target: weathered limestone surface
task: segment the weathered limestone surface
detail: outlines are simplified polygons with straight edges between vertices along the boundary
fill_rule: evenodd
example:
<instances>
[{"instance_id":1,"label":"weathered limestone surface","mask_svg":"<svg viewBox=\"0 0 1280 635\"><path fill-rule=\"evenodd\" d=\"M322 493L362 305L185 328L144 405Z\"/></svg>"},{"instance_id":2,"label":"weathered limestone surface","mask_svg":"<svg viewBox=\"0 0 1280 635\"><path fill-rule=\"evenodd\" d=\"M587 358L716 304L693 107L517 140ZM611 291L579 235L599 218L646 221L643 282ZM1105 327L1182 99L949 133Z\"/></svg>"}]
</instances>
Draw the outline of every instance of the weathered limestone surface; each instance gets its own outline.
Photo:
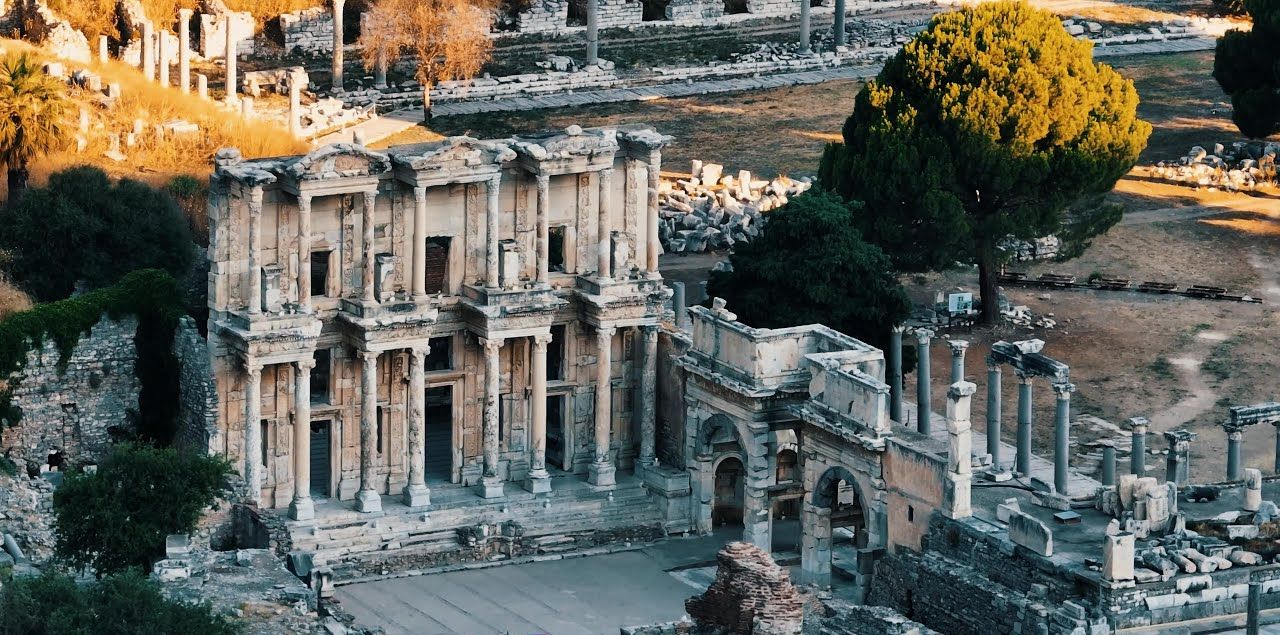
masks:
<instances>
[{"instance_id":1,"label":"weathered limestone surface","mask_svg":"<svg viewBox=\"0 0 1280 635\"><path fill-rule=\"evenodd\" d=\"M328 53L333 50L334 34L334 24L331 11L324 7L315 7L294 13L283 14L279 17L280 27L283 34L285 52L293 53L297 52L310 53Z\"/></svg>"},{"instance_id":2,"label":"weathered limestone surface","mask_svg":"<svg viewBox=\"0 0 1280 635\"><path fill-rule=\"evenodd\" d=\"M173 352L180 365L178 419L174 442L177 447L205 453L217 445L217 394L207 341L200 335L192 319L184 316L180 321L174 337Z\"/></svg>"}]
</instances>

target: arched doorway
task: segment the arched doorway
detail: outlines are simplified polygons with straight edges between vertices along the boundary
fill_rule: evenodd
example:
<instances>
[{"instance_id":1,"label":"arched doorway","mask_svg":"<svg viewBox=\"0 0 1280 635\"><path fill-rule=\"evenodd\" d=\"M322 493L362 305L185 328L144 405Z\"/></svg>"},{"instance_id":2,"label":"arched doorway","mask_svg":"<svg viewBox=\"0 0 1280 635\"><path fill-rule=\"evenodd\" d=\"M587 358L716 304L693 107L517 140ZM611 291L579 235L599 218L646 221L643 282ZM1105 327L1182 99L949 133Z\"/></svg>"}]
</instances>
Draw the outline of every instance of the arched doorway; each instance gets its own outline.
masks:
<instances>
[{"instance_id":1,"label":"arched doorway","mask_svg":"<svg viewBox=\"0 0 1280 635\"><path fill-rule=\"evenodd\" d=\"M728 525L742 526L745 498L745 468L738 458L730 456L720 461L714 472L714 480L712 520L716 527Z\"/></svg>"},{"instance_id":2,"label":"arched doorway","mask_svg":"<svg viewBox=\"0 0 1280 635\"><path fill-rule=\"evenodd\" d=\"M857 574L858 551L868 547L870 536L867 530L863 501L852 473L841 465L827 468L817 481L810 497L804 504L802 528L802 570L805 581L824 586L852 586L846 599L861 601L866 580Z\"/></svg>"}]
</instances>

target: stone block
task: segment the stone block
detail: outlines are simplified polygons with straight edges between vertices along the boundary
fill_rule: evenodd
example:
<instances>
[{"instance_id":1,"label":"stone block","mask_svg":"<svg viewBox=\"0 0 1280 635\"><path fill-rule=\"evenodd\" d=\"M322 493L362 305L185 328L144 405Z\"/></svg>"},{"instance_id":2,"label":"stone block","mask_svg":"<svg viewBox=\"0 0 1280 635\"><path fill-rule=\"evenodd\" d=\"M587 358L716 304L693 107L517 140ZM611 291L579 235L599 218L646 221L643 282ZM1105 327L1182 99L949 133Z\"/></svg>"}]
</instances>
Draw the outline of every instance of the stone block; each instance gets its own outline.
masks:
<instances>
[{"instance_id":1,"label":"stone block","mask_svg":"<svg viewBox=\"0 0 1280 635\"><path fill-rule=\"evenodd\" d=\"M1043 522L1028 514L1019 511L1011 514L1008 529L1010 538L1015 544L1022 546L1039 555L1048 557L1053 555L1053 532Z\"/></svg>"},{"instance_id":2,"label":"stone block","mask_svg":"<svg viewBox=\"0 0 1280 635\"><path fill-rule=\"evenodd\" d=\"M184 557L191 553L191 540L189 534L174 534L166 537L166 558L173 559Z\"/></svg>"},{"instance_id":3,"label":"stone block","mask_svg":"<svg viewBox=\"0 0 1280 635\"><path fill-rule=\"evenodd\" d=\"M1112 535L1105 536L1102 572L1103 578L1114 582L1134 580L1134 559L1135 537L1132 533L1122 532Z\"/></svg>"}]
</instances>

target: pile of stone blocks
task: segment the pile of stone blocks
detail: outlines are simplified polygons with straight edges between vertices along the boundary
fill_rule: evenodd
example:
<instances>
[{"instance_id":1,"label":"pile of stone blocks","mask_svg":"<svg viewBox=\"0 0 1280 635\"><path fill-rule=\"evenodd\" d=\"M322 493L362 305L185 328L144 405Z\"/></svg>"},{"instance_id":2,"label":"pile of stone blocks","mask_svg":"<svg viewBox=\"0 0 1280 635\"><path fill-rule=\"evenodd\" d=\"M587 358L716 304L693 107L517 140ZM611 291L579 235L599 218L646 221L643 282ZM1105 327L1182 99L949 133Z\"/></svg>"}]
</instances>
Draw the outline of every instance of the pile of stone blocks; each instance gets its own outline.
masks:
<instances>
[{"instance_id":1,"label":"pile of stone blocks","mask_svg":"<svg viewBox=\"0 0 1280 635\"><path fill-rule=\"evenodd\" d=\"M1231 144L1229 148L1220 143L1213 144L1211 152L1200 146L1193 146L1187 154L1173 162L1159 162L1151 169L1154 177L1196 187L1218 188L1228 191L1249 191L1268 183L1275 183L1277 179L1276 156L1280 149L1280 143L1259 141L1239 141Z\"/></svg>"},{"instance_id":2,"label":"pile of stone blocks","mask_svg":"<svg viewBox=\"0 0 1280 635\"><path fill-rule=\"evenodd\" d=\"M764 220L764 213L785 205L790 198L808 190L812 183L806 179L795 180L781 175L770 181L755 179L748 171L739 171L736 178L732 175L725 175L723 165L694 161L688 178L662 182L659 189L659 237L666 252L693 253L730 248L740 243L746 243L758 236Z\"/></svg>"}]
</instances>

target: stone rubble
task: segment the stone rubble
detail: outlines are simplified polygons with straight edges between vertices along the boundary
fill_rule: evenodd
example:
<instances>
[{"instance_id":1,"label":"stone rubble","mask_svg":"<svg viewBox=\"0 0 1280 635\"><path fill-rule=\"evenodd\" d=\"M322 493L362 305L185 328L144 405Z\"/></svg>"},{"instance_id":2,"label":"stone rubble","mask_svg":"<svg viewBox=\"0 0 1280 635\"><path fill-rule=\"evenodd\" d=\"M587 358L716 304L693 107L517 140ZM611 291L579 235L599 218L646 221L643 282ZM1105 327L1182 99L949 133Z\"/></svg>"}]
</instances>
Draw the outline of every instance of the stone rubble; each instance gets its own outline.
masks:
<instances>
[{"instance_id":1,"label":"stone rubble","mask_svg":"<svg viewBox=\"0 0 1280 635\"><path fill-rule=\"evenodd\" d=\"M736 176L724 173L723 165L694 161L688 178L662 181L659 187L659 238L666 253L697 253L731 248L737 244L749 242L758 236L765 219L765 213L785 205L789 199L810 189L813 183L807 177L796 180L782 175L768 181L755 178L747 170L739 171Z\"/></svg>"},{"instance_id":2,"label":"stone rubble","mask_svg":"<svg viewBox=\"0 0 1280 635\"><path fill-rule=\"evenodd\" d=\"M1252 191L1265 184L1277 183L1276 158L1280 148L1280 143L1259 141L1237 141L1228 147L1216 142L1209 151L1201 146L1193 146L1188 153L1176 161L1161 161L1151 168L1151 174L1157 178L1187 185L1232 191Z\"/></svg>"}]
</instances>

